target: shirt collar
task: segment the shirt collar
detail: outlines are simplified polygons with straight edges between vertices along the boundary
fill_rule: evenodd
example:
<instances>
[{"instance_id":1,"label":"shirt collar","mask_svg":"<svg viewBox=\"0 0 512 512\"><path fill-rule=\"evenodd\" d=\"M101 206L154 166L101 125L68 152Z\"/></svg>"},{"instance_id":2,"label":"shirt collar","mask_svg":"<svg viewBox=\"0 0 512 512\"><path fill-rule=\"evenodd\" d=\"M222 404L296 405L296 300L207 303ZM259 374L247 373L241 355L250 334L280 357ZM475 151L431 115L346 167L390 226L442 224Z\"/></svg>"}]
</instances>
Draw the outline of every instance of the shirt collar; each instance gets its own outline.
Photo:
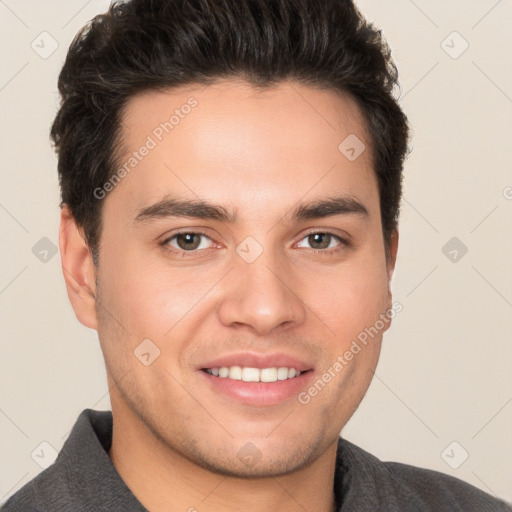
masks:
<instances>
[{"instance_id":1,"label":"shirt collar","mask_svg":"<svg viewBox=\"0 0 512 512\"><path fill-rule=\"evenodd\" d=\"M113 420L111 411L100 411L85 409L79 416L58 457L58 462L65 467L70 493L81 493L75 499L84 501L93 510L129 510L135 512L148 512L127 486L115 468L108 454L112 441L112 430ZM377 458L341 437L338 441L334 482L334 491L338 512L356 512L366 510L381 510L383 506L389 510L394 510L393 505L399 506L395 502L393 481L383 463Z\"/></svg>"}]
</instances>

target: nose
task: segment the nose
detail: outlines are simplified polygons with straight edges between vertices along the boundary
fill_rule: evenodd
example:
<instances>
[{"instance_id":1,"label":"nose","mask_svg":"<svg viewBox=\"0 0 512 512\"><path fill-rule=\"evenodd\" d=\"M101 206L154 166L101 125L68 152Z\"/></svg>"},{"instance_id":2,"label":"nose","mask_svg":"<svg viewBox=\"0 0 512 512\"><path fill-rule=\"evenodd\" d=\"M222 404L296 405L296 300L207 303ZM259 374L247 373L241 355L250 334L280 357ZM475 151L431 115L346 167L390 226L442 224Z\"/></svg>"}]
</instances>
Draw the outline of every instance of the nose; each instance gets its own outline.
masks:
<instances>
[{"instance_id":1,"label":"nose","mask_svg":"<svg viewBox=\"0 0 512 512\"><path fill-rule=\"evenodd\" d=\"M269 334L278 328L283 329L295 327L303 323L306 315L305 305L300 293L300 284L289 264L275 257L271 251L265 250L254 262L248 263L237 255L235 257L235 267L230 273L218 311L219 318L224 326L250 329L256 334L264 336Z\"/></svg>"}]
</instances>

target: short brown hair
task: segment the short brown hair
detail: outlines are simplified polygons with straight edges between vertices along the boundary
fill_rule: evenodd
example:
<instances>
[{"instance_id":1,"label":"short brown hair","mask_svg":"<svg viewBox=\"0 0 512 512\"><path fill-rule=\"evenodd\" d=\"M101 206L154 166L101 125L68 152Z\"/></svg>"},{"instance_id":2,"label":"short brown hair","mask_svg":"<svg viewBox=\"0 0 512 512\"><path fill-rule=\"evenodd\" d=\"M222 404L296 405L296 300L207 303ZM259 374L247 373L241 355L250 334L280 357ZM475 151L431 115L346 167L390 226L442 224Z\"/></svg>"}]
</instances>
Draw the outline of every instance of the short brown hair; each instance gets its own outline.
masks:
<instances>
[{"instance_id":1,"label":"short brown hair","mask_svg":"<svg viewBox=\"0 0 512 512\"><path fill-rule=\"evenodd\" d=\"M58 168L62 203L69 206L76 222L83 229L87 243L97 262L101 224L101 202L92 191L109 180L116 170L116 157L120 136L120 119L128 98L143 90L166 89L195 83L208 84L220 79L242 79L258 87L265 87L286 80L349 94L361 109L371 139L374 169L378 179L383 233L386 247L398 221L403 162L407 153L408 123L393 94L398 82L398 75L388 46L380 32L364 19L351 0L130 0L113 3L105 14L98 15L79 31L69 49L58 83L62 102L51 129L51 137L58 155Z\"/></svg>"}]
</instances>

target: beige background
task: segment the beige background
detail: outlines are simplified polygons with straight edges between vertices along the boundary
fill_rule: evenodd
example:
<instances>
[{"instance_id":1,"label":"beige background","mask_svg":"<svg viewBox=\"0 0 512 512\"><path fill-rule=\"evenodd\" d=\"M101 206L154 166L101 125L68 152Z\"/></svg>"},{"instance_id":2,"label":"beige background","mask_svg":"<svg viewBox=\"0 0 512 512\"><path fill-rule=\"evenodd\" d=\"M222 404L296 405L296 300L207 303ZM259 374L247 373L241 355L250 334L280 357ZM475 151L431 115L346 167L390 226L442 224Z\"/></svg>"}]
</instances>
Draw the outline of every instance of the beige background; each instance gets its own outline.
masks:
<instances>
[{"instance_id":1,"label":"beige background","mask_svg":"<svg viewBox=\"0 0 512 512\"><path fill-rule=\"evenodd\" d=\"M400 101L413 126L413 152L407 161L398 263L393 285L394 298L404 305L385 337L381 361L367 397L344 431L344 436L385 460L394 460L439 470L463 479L488 492L512 501L512 70L512 2L508 0L358 0L361 10L382 29L390 44L400 71L403 90ZM85 22L108 7L108 0L73 1L1 0L0 5L2 65L0 69L1 147L0 227L2 243L0 273L1 354L0 361L0 503L41 471L41 466L52 461L52 449L59 451L78 414L85 408L109 409L109 400L103 363L96 333L78 324L66 295L58 254L47 253L45 263L31 249L44 237L58 244L59 196L55 157L48 141L48 130L57 107L57 76L73 36ZM454 236L469 249L465 255L450 253L455 248L441 249ZM44 59L30 47L34 39L39 52L50 52L52 41L45 31L60 45L54 53Z\"/></svg>"}]
</instances>

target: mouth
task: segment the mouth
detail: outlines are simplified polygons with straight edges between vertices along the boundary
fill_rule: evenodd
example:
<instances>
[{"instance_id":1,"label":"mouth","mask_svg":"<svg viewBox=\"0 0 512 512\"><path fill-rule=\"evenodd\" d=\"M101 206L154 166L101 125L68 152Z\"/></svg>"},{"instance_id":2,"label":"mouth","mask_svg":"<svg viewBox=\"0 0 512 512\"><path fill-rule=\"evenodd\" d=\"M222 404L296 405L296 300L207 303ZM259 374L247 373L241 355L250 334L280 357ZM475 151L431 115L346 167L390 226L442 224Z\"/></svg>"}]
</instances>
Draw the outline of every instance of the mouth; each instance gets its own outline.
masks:
<instances>
[{"instance_id":1,"label":"mouth","mask_svg":"<svg viewBox=\"0 0 512 512\"><path fill-rule=\"evenodd\" d=\"M258 382L269 383L297 378L308 370L302 372L293 367L270 367L266 368L244 367L235 365L230 367L225 366L209 368L204 368L201 370L210 375L223 379L228 379L249 382Z\"/></svg>"},{"instance_id":2,"label":"mouth","mask_svg":"<svg viewBox=\"0 0 512 512\"><path fill-rule=\"evenodd\" d=\"M239 353L214 360L202 365L197 368L199 375L203 375L206 384L213 397L220 397L246 405L261 406L278 405L288 400L293 400L310 382L315 371L312 366L301 360L284 354L271 354Z\"/></svg>"}]
</instances>

